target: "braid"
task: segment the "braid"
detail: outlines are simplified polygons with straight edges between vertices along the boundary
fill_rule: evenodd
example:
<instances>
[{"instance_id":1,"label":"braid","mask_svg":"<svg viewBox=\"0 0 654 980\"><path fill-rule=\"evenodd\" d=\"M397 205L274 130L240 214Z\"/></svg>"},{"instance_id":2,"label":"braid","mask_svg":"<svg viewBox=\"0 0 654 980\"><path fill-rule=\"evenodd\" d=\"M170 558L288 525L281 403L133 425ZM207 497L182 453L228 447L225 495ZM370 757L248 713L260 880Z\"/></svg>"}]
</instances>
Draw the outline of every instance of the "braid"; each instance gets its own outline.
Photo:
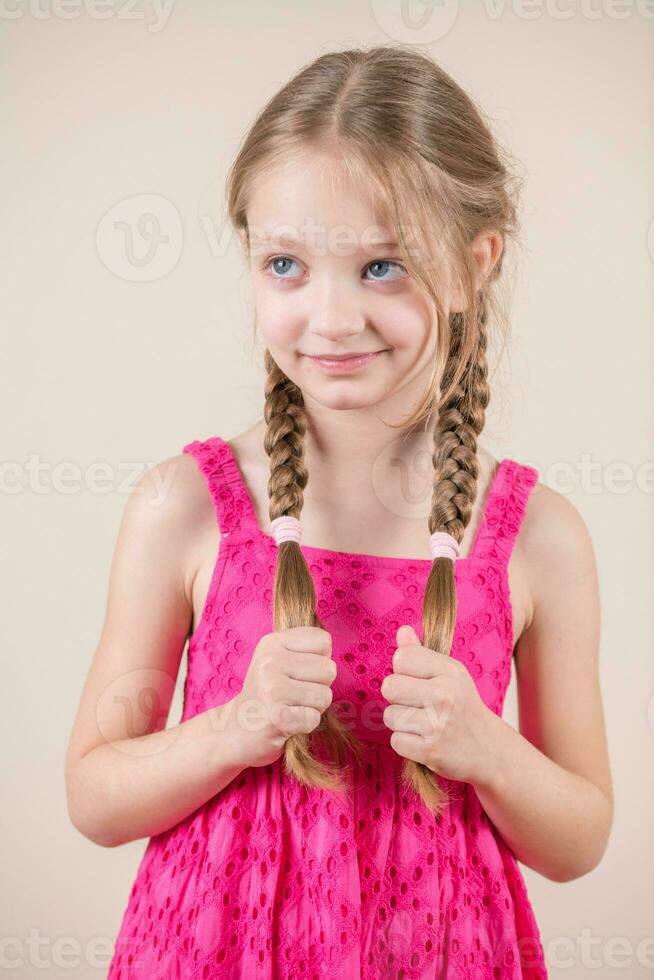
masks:
<instances>
[{"instance_id":1,"label":"braid","mask_svg":"<svg viewBox=\"0 0 654 980\"><path fill-rule=\"evenodd\" d=\"M303 504L303 493L308 481L308 472L303 459L306 420L303 397L299 388L284 374L266 348L265 355L266 377L264 415L267 425L264 441L265 450L270 459L270 478L268 484L270 520L286 514L299 519ZM316 596L310 571L298 543L293 541L284 541L278 546L274 585L273 622L275 631L302 626L322 627L316 612ZM313 756L310 745L310 734L300 733L289 736L285 745L285 771L307 785L326 789L341 788L340 777ZM316 731L322 735L332 758L336 756L340 768L346 746L358 755L359 747L356 739L342 724L332 709L328 708L323 713Z\"/></svg>"},{"instance_id":2,"label":"braid","mask_svg":"<svg viewBox=\"0 0 654 980\"><path fill-rule=\"evenodd\" d=\"M483 428L486 408L490 399L486 353L486 300L482 297L479 305L475 335L475 346L461 377L447 397L440 411L434 435L434 485L429 523L430 534L436 531L447 531L460 543L470 519L478 480L477 437ZM453 562L449 558L439 557L434 559L426 584L423 609L423 646L445 655L450 655L456 620L457 605ZM425 765L406 759L403 768L403 780L421 796L426 805L438 812L449 797L435 779L434 772ZM457 313L451 316L451 339L441 387L447 392L460 369L460 358L463 341L463 314Z\"/></svg>"}]
</instances>

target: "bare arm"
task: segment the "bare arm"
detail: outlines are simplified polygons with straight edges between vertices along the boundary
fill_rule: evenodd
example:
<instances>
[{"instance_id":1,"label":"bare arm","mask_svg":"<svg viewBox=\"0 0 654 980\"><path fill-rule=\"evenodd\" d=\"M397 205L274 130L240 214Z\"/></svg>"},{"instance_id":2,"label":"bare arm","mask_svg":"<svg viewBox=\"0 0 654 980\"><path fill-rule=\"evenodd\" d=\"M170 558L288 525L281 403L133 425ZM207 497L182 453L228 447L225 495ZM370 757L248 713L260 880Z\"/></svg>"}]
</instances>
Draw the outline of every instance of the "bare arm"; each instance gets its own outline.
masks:
<instances>
[{"instance_id":1,"label":"bare arm","mask_svg":"<svg viewBox=\"0 0 654 980\"><path fill-rule=\"evenodd\" d=\"M180 455L160 464L145 475L128 498L112 562L106 615L102 633L84 688L66 754L65 773L68 809L72 823L84 836L105 847L157 834L175 825L218 792L245 767L238 760L232 736L222 725L222 705L165 730L184 645L192 622L191 586L196 565L190 549L201 533L215 533L217 551L220 536L210 499L193 459Z\"/></svg>"},{"instance_id":2,"label":"bare arm","mask_svg":"<svg viewBox=\"0 0 654 980\"><path fill-rule=\"evenodd\" d=\"M117 740L97 746L79 760L69 773L69 810L73 823L82 834L101 846L111 847L163 832L178 823L216 794L242 771L244 765L239 759L228 730L223 728L221 705L170 728L134 739Z\"/></svg>"},{"instance_id":3,"label":"bare arm","mask_svg":"<svg viewBox=\"0 0 654 980\"><path fill-rule=\"evenodd\" d=\"M613 795L598 670L600 622L599 590L592 542L582 519L569 500L540 484L532 491L519 540L519 559L528 578L532 603L531 621L516 645L516 673L518 688L520 732L489 711L487 778L473 785L484 808L519 860L554 881L569 881L594 869L604 854L613 821Z\"/></svg>"}]
</instances>

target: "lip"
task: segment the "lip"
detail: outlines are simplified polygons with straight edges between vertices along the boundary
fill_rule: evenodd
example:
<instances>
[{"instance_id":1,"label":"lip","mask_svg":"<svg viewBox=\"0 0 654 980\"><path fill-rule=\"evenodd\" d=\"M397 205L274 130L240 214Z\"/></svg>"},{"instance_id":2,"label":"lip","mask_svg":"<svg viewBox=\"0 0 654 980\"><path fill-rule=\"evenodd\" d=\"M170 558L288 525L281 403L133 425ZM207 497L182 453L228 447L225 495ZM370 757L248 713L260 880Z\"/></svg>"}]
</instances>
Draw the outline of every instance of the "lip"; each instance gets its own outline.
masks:
<instances>
[{"instance_id":1,"label":"lip","mask_svg":"<svg viewBox=\"0 0 654 980\"><path fill-rule=\"evenodd\" d=\"M381 350L374 352L366 353L359 355L344 355L328 357L305 355L313 362L328 372L336 374L347 373L364 366L372 361L385 351Z\"/></svg>"}]
</instances>

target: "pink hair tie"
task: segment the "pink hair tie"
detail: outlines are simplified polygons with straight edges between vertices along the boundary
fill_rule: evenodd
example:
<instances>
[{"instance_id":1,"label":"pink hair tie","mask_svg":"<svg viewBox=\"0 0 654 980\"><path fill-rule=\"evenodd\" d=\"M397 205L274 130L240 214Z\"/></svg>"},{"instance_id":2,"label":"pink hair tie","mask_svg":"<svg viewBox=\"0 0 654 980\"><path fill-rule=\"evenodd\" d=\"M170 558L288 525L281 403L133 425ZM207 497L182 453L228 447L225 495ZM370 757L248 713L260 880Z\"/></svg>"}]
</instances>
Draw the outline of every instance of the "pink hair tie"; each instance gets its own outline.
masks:
<instances>
[{"instance_id":1,"label":"pink hair tie","mask_svg":"<svg viewBox=\"0 0 654 980\"><path fill-rule=\"evenodd\" d=\"M302 533L302 525L298 519L290 515L283 515L272 520L271 525L272 531L277 546L285 541L294 541L300 544Z\"/></svg>"},{"instance_id":2,"label":"pink hair tie","mask_svg":"<svg viewBox=\"0 0 654 980\"><path fill-rule=\"evenodd\" d=\"M456 539L447 532L437 531L432 534L430 538L430 543L432 560L438 557L445 557L454 560L459 557L459 545Z\"/></svg>"}]
</instances>

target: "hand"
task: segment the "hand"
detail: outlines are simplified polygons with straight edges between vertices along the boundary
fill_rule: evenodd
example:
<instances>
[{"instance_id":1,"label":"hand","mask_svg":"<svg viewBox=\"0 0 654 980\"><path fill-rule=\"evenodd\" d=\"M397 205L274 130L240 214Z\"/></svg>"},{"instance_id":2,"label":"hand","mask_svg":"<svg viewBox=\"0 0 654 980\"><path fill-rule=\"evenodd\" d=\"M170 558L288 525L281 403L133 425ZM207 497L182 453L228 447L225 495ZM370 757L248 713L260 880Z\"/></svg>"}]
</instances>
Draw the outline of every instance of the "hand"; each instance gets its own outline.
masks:
<instances>
[{"instance_id":1,"label":"hand","mask_svg":"<svg viewBox=\"0 0 654 980\"><path fill-rule=\"evenodd\" d=\"M421 645L412 626L404 625L397 630L398 647L393 656L393 674L385 676L380 689L383 697L391 703L384 709L383 722L393 731L390 744L399 755L425 765L443 777L473 783L483 780L488 771L488 747L490 743L490 725L495 715L483 702L467 669L458 661Z\"/></svg>"},{"instance_id":2,"label":"hand","mask_svg":"<svg viewBox=\"0 0 654 980\"><path fill-rule=\"evenodd\" d=\"M336 664L332 657L331 634L317 627L295 627L263 635L256 646L240 692L225 706L226 728L233 738L235 753L244 766L263 766L275 761L282 755L287 737L299 733L309 733L319 725L323 711L332 703L331 685L336 675Z\"/></svg>"}]
</instances>

